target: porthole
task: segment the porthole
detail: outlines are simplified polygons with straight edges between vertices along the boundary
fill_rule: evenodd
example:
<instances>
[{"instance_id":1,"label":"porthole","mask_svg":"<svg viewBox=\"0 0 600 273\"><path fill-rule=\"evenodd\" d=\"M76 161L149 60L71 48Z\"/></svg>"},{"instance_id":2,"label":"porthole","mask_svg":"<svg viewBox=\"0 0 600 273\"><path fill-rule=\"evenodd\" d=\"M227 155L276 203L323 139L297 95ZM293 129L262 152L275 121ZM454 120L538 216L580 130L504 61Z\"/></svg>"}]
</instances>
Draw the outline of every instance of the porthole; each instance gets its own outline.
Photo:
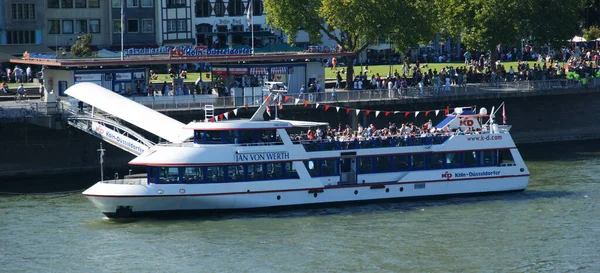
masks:
<instances>
[{"instance_id":1,"label":"porthole","mask_svg":"<svg viewBox=\"0 0 600 273\"><path fill-rule=\"evenodd\" d=\"M404 188L403 190L403 187L400 187L399 191L400 189L400 192L403 192Z\"/></svg>"},{"instance_id":2,"label":"porthole","mask_svg":"<svg viewBox=\"0 0 600 273\"><path fill-rule=\"evenodd\" d=\"M315 193L312 195L316 198L318 195L318 193Z\"/></svg>"},{"instance_id":3,"label":"porthole","mask_svg":"<svg viewBox=\"0 0 600 273\"><path fill-rule=\"evenodd\" d=\"M389 191L389 188L386 188L385 192L386 190L386 193L389 193L390 189Z\"/></svg>"},{"instance_id":4,"label":"porthole","mask_svg":"<svg viewBox=\"0 0 600 273\"><path fill-rule=\"evenodd\" d=\"M180 194L184 194L186 192L185 189L179 189Z\"/></svg>"},{"instance_id":5,"label":"porthole","mask_svg":"<svg viewBox=\"0 0 600 273\"><path fill-rule=\"evenodd\" d=\"M277 200L280 200L281 198L281 196L279 194L277 197Z\"/></svg>"},{"instance_id":6,"label":"porthole","mask_svg":"<svg viewBox=\"0 0 600 273\"><path fill-rule=\"evenodd\" d=\"M165 192L161 189L160 189L158 190L157 191L158 194L162 194Z\"/></svg>"},{"instance_id":7,"label":"porthole","mask_svg":"<svg viewBox=\"0 0 600 273\"><path fill-rule=\"evenodd\" d=\"M355 190L354 193L356 196L358 194L358 190Z\"/></svg>"}]
</instances>

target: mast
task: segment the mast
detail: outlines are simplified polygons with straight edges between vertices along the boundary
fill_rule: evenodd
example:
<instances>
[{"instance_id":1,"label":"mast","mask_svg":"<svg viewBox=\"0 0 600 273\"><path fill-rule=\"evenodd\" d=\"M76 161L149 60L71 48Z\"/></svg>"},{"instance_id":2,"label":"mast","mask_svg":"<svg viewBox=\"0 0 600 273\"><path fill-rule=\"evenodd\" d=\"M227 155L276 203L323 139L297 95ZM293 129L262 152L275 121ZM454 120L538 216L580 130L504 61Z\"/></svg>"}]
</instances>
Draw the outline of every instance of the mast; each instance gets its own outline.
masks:
<instances>
[{"instance_id":1,"label":"mast","mask_svg":"<svg viewBox=\"0 0 600 273\"><path fill-rule=\"evenodd\" d=\"M105 149L103 149L102 142L100 142L100 147L97 151L99 152L100 156L100 167L101 177L100 181L103 181L104 177L103 172L103 164L104 158L103 160Z\"/></svg>"}]
</instances>

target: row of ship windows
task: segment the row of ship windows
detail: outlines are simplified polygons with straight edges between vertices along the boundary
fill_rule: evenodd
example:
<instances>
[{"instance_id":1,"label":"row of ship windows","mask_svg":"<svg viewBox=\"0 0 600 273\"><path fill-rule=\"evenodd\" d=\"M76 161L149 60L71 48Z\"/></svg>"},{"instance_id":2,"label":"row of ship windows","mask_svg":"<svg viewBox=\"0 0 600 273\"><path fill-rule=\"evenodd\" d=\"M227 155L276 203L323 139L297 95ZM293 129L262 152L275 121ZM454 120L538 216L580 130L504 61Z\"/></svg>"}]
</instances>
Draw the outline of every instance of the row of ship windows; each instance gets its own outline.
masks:
<instances>
[{"instance_id":1,"label":"row of ship windows","mask_svg":"<svg viewBox=\"0 0 600 273\"><path fill-rule=\"evenodd\" d=\"M361 149L371 148L388 147L415 146L442 144L450 137L448 136L428 136L424 137L399 137L377 138L362 140L353 140L343 141L327 140L312 142L313 141L307 143L303 141L301 142L307 152L318 151L338 150Z\"/></svg>"},{"instance_id":2,"label":"row of ship windows","mask_svg":"<svg viewBox=\"0 0 600 273\"><path fill-rule=\"evenodd\" d=\"M192 167L150 167L148 171L149 183L207 183L251 181L281 179L297 179L299 177L291 161L289 162L259 163L253 164Z\"/></svg>"},{"instance_id":3,"label":"row of ship windows","mask_svg":"<svg viewBox=\"0 0 600 273\"><path fill-rule=\"evenodd\" d=\"M197 129L194 133L194 143L201 144L257 144L276 143L283 144L277 134L275 129L267 129L263 130L223 130L217 131L209 130L203 131Z\"/></svg>"},{"instance_id":4,"label":"row of ship windows","mask_svg":"<svg viewBox=\"0 0 600 273\"><path fill-rule=\"evenodd\" d=\"M500 162L505 162L512 161L512 156L509 150L488 150L484 151L474 151L443 153L419 154L409 154L382 156L365 156L353 158L344 158L315 160L303 161L311 177L331 176L340 175L341 172L355 172L360 174L373 173L379 173L418 170L447 169L492 166L498 166Z\"/></svg>"}]
</instances>

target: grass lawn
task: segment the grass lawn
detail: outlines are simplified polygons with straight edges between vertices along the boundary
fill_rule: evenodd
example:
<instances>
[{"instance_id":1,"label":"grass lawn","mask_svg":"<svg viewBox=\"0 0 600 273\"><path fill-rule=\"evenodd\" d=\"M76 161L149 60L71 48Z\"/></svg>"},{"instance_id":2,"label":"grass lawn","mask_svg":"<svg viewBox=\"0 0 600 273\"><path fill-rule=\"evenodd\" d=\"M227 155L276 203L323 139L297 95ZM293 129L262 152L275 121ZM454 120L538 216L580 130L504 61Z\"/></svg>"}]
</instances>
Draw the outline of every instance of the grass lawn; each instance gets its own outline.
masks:
<instances>
[{"instance_id":1,"label":"grass lawn","mask_svg":"<svg viewBox=\"0 0 600 273\"><path fill-rule=\"evenodd\" d=\"M39 87L39 83L23 83L24 88L28 88ZM20 83L7 83L10 90L15 90L19 87Z\"/></svg>"},{"instance_id":2,"label":"grass lawn","mask_svg":"<svg viewBox=\"0 0 600 273\"><path fill-rule=\"evenodd\" d=\"M402 75L402 65L374 65L369 67L369 71L368 76L375 75L378 73L381 77L385 77L390 70L392 75L396 69ZM464 63L453 62L455 63L428 63L426 68L424 68L426 71L430 69L434 70L435 68L439 72L445 67L449 66L453 66L455 68L460 67L464 67ZM336 75L336 71L346 67L341 67L337 66L336 70L332 70L329 66L325 68L325 75L326 79L335 79ZM516 71L517 67L517 62L504 62L503 64L507 72L511 65ZM358 75L361 70L361 66L354 66L355 75ZM532 67L534 62L529 62ZM421 64L421 68L423 69L424 64ZM344 81L346 76L342 75ZM407 75L407 77L411 77L411 75ZM410 65L414 66L414 63Z\"/></svg>"}]
</instances>

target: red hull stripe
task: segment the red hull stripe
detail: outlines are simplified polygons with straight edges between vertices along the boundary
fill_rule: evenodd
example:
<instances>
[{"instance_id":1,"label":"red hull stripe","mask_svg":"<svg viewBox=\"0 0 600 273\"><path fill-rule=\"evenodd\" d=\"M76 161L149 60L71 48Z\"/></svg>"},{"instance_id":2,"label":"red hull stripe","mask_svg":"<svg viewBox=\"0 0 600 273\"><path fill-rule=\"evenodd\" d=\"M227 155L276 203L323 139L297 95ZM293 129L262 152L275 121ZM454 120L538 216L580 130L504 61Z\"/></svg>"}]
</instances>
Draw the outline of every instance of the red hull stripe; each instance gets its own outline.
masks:
<instances>
[{"instance_id":1,"label":"red hull stripe","mask_svg":"<svg viewBox=\"0 0 600 273\"><path fill-rule=\"evenodd\" d=\"M396 185L411 184L428 183L453 182L471 180L475 180L503 178L526 177L530 176L530 174L521 174L519 175L512 175L488 177L466 178L448 180L448 179L402 182L386 182L351 185L335 186L328 186L320 188L302 188L278 190L255 191L245 192L230 192L218 193L196 194L163 195L125 195L121 196L107 195L85 194L85 196L94 197L121 198L137 198L160 197L171 197L194 196L212 196L225 195L248 194L275 193L299 191L322 190L344 188L351 188L370 187L374 185Z\"/></svg>"},{"instance_id":2,"label":"red hull stripe","mask_svg":"<svg viewBox=\"0 0 600 273\"><path fill-rule=\"evenodd\" d=\"M240 164L240 163L232 162L210 163L155 163L136 162L128 164L132 165L149 166L166 167L187 167L206 166L227 165L236 164ZM273 163L277 162L298 161L311 160L334 159L341 158L339 155L334 157L314 157L302 159L293 159L282 161L275 161L259 162L262 163ZM434 153L429 151L427 152L398 153L381 154L361 155L356 157L377 156L387 156L398 155L421 154L429 154ZM499 150L512 149L517 147L507 147L505 148L499 148L479 149L475 151ZM474 150L451 150L447 151L438 151L438 153L461 152L469 152ZM253 163L242 163L243 164L255 164ZM347 150L350 151L356 151L354 150Z\"/></svg>"}]
</instances>

